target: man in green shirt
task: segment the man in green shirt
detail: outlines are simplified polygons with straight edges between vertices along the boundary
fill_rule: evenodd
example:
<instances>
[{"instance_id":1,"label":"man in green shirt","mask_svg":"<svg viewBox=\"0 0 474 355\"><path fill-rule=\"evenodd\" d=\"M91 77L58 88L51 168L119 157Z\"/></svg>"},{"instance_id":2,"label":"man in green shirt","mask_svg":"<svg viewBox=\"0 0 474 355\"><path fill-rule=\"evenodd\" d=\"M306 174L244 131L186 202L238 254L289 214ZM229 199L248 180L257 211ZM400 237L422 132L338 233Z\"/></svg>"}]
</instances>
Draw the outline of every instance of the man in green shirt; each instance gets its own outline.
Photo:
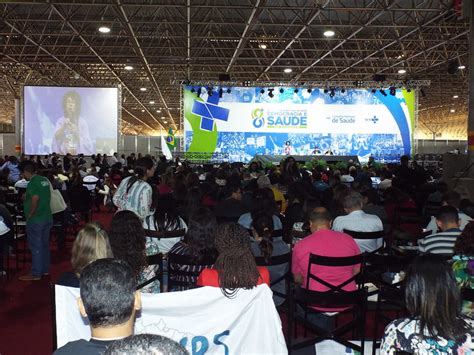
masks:
<instances>
[{"instance_id":1,"label":"man in green shirt","mask_svg":"<svg viewBox=\"0 0 474 355\"><path fill-rule=\"evenodd\" d=\"M20 281L33 281L40 280L42 275L49 275L50 261L50 250L49 245L50 233L53 221L50 205L51 195L50 183L47 178L36 175L36 165L31 161L26 161L21 164L20 170L26 180L29 181L24 197L24 209L26 220L26 230L28 242L32 256L32 268L30 273L19 277Z\"/></svg>"}]
</instances>

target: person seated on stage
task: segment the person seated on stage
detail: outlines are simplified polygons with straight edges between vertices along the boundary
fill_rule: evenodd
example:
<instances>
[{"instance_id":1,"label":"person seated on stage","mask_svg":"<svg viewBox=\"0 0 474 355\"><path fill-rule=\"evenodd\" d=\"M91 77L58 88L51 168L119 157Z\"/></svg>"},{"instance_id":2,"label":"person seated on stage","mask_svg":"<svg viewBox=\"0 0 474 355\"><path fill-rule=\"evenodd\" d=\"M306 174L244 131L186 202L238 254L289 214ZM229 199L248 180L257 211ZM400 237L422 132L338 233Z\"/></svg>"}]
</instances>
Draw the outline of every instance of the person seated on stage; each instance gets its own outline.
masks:
<instances>
[{"instance_id":1,"label":"person seated on stage","mask_svg":"<svg viewBox=\"0 0 474 355\"><path fill-rule=\"evenodd\" d=\"M141 309L141 294L136 289L137 282L132 270L126 262L115 259L99 259L88 265L82 270L80 278L80 296L78 303L81 315L88 318L91 330L91 340L82 339L68 343L54 352L55 355L79 355L83 354L94 355L103 354L107 346L118 340L129 337L133 334L135 318L135 313Z\"/></svg>"},{"instance_id":2,"label":"person seated on stage","mask_svg":"<svg viewBox=\"0 0 474 355\"><path fill-rule=\"evenodd\" d=\"M257 267L255 260L250 247L251 243L248 231L237 223L229 223L220 225L217 231L215 241L218 256L213 269L207 268L201 271L197 283L198 286L207 286L220 287L223 293L227 297L232 298L239 289L251 289L259 285L264 283L270 286L270 275L267 267Z\"/></svg>"},{"instance_id":3,"label":"person seated on stage","mask_svg":"<svg viewBox=\"0 0 474 355\"><path fill-rule=\"evenodd\" d=\"M454 207L458 211L459 223L459 229L462 231L465 227L472 219L471 217L459 210L461 201L461 195L456 191L450 191L442 194L442 206L450 206ZM426 230L430 230L432 233L436 233L438 231L438 227L437 222L435 216L431 216L430 221L426 227Z\"/></svg>"},{"instance_id":4,"label":"person seated on stage","mask_svg":"<svg viewBox=\"0 0 474 355\"><path fill-rule=\"evenodd\" d=\"M106 258L112 258L113 256L107 233L98 225L94 223L90 223L79 231L73 245L71 255L72 272L66 272L61 275L56 284L71 287L80 287L79 278L84 267L96 260Z\"/></svg>"},{"instance_id":5,"label":"person seated on stage","mask_svg":"<svg viewBox=\"0 0 474 355\"><path fill-rule=\"evenodd\" d=\"M406 273L405 300L406 307L410 313L410 317L398 319L390 323L385 329L380 348L380 355L395 354L400 352L413 354L470 354L472 350L474 322L461 314L461 295L456 283L455 277L448 263L440 256L428 254L416 258L408 268Z\"/></svg>"},{"instance_id":6,"label":"person seated on stage","mask_svg":"<svg viewBox=\"0 0 474 355\"><path fill-rule=\"evenodd\" d=\"M375 215L368 214L363 211L364 203L364 198L359 192L352 191L343 198L343 208L347 215L337 217L334 221L332 229L336 231L343 231L344 229L359 232L374 232L383 231L383 224L379 217ZM362 252L371 252L379 248L383 245L383 237L375 240L356 240L356 241Z\"/></svg>"},{"instance_id":7,"label":"person seated on stage","mask_svg":"<svg viewBox=\"0 0 474 355\"><path fill-rule=\"evenodd\" d=\"M163 336L155 334L138 334L115 342L106 349L104 355L133 354L142 354L177 355L188 355L187 350L178 343L173 340Z\"/></svg>"},{"instance_id":8,"label":"person seated on stage","mask_svg":"<svg viewBox=\"0 0 474 355\"><path fill-rule=\"evenodd\" d=\"M461 232L459 225L459 218L457 208L450 206L442 206L440 209L436 217L436 222L440 232L432 234L418 241L419 248L420 252L430 253L435 254L452 255L455 243Z\"/></svg>"}]
</instances>

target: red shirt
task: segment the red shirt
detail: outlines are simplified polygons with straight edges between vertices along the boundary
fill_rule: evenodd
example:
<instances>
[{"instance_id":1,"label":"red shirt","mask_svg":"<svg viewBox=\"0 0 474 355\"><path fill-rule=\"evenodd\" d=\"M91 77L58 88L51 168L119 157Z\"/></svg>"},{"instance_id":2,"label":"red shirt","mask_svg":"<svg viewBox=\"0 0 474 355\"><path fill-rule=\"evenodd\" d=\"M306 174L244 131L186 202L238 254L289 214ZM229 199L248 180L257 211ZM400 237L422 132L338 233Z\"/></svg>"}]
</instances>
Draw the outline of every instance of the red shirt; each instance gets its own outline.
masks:
<instances>
[{"instance_id":1,"label":"red shirt","mask_svg":"<svg viewBox=\"0 0 474 355\"><path fill-rule=\"evenodd\" d=\"M216 269L211 269L205 268L207 269L202 270L198 278L197 283L198 286L205 286L220 287L218 273ZM258 269L260 276L258 280L258 285L265 283L270 287L270 276L267 267L258 267Z\"/></svg>"}]
</instances>

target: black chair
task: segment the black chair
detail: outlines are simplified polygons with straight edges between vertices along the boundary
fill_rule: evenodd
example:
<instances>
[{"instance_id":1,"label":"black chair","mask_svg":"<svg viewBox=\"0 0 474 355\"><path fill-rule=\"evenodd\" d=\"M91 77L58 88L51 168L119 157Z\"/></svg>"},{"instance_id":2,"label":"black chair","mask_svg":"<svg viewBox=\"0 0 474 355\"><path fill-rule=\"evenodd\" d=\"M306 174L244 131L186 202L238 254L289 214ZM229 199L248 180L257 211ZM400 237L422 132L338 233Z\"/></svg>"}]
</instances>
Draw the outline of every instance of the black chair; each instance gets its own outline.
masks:
<instances>
[{"instance_id":1,"label":"black chair","mask_svg":"<svg viewBox=\"0 0 474 355\"><path fill-rule=\"evenodd\" d=\"M145 229L145 234L147 237L161 239L171 239L173 238L184 237L186 233L186 229L181 229L170 231L157 231L153 230Z\"/></svg>"},{"instance_id":2,"label":"black chair","mask_svg":"<svg viewBox=\"0 0 474 355\"><path fill-rule=\"evenodd\" d=\"M283 275L275 279L270 280L270 287L272 288L282 281L285 281L285 288L286 292L282 293L276 290L272 289L274 295L278 296L286 300L287 300L289 282L291 273L290 269L291 263L291 253L292 252L276 256L271 256L267 263L264 257L261 256L255 257L256 263L259 266L266 266L266 267L283 265L287 264L288 268L287 272Z\"/></svg>"},{"instance_id":3,"label":"black chair","mask_svg":"<svg viewBox=\"0 0 474 355\"><path fill-rule=\"evenodd\" d=\"M205 268L211 268L215 261L208 258L197 262L193 261L191 255L184 255L169 253L168 256L168 291L192 289L198 287L195 285L201 271Z\"/></svg>"},{"instance_id":4,"label":"black chair","mask_svg":"<svg viewBox=\"0 0 474 355\"><path fill-rule=\"evenodd\" d=\"M385 233L383 230L379 231L371 232L362 232L345 229L343 229L343 232L349 235L354 239L363 240L371 240L376 241L374 240L382 239L382 246L371 252L370 253L370 254L374 254L379 252L383 250L385 245L385 241L384 239Z\"/></svg>"},{"instance_id":5,"label":"black chair","mask_svg":"<svg viewBox=\"0 0 474 355\"><path fill-rule=\"evenodd\" d=\"M308 265L307 279L305 288L293 284L290 286L288 320L288 345L289 351L299 349L330 339L359 352L363 355L365 338L365 319L367 299L367 290L363 286L364 258L362 254L348 257L329 257L310 254ZM337 325L331 330L321 328L308 321L307 315L311 313L317 313L328 312L315 310L313 307L329 309L346 309L338 313L352 313L352 320L342 325ZM323 266L329 267L356 266L360 264L359 271L340 284L334 285L322 279L311 272L312 266L316 268ZM317 335L294 342L292 338L292 327L295 319L307 329L312 330ZM350 331L357 331L361 342L361 346L352 343L341 337ZM309 290L311 280L316 282L328 288L328 290L323 292ZM342 289L353 282L358 282L360 286L354 291L346 291ZM295 309L298 304L304 309L304 316L298 314Z\"/></svg>"},{"instance_id":6,"label":"black chair","mask_svg":"<svg viewBox=\"0 0 474 355\"><path fill-rule=\"evenodd\" d=\"M399 207L395 209L394 218L393 228L401 232L403 232L395 236L398 242L412 242L415 246L418 239L422 238L423 229L424 223L424 219L421 212L418 208L404 207Z\"/></svg>"},{"instance_id":7,"label":"black chair","mask_svg":"<svg viewBox=\"0 0 474 355\"><path fill-rule=\"evenodd\" d=\"M71 212L75 214L80 214L83 219L87 222L91 221L92 215L92 201L91 196L88 189L82 185L71 186L69 190L69 196Z\"/></svg>"},{"instance_id":8,"label":"black chair","mask_svg":"<svg viewBox=\"0 0 474 355\"><path fill-rule=\"evenodd\" d=\"M157 279L160 283L160 292L163 292L163 255L161 253L153 255L147 256L147 266L156 265L158 266L158 270L156 271L154 276L147 280L137 286L137 290L139 290L148 285L156 281Z\"/></svg>"},{"instance_id":9,"label":"black chair","mask_svg":"<svg viewBox=\"0 0 474 355\"><path fill-rule=\"evenodd\" d=\"M377 336L379 328L382 322L384 327L394 320L400 317L401 312L405 311L404 294L402 282L400 282L392 285L386 284L379 288L375 311L373 330L372 355L376 355L376 349L380 347L380 341Z\"/></svg>"}]
</instances>

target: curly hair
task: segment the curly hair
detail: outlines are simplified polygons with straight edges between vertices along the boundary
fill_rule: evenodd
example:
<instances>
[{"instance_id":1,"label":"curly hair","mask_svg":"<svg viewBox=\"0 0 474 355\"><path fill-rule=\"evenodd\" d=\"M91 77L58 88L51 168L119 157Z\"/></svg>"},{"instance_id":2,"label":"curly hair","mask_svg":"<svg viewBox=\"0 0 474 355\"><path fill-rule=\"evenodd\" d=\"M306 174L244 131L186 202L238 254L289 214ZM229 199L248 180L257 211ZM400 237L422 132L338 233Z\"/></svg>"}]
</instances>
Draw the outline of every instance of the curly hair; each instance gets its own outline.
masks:
<instances>
[{"instance_id":1,"label":"curly hair","mask_svg":"<svg viewBox=\"0 0 474 355\"><path fill-rule=\"evenodd\" d=\"M460 235L456 240L454 248L454 254L459 255L470 256L474 256L474 221L470 221L466 226Z\"/></svg>"},{"instance_id":2,"label":"curly hair","mask_svg":"<svg viewBox=\"0 0 474 355\"><path fill-rule=\"evenodd\" d=\"M189 218L188 230L184 240L189 246L191 256L195 262L200 262L206 258L215 259L217 253L215 247L215 234L216 236L217 223L215 215L207 208L201 207L196 210Z\"/></svg>"},{"instance_id":3,"label":"curly hair","mask_svg":"<svg viewBox=\"0 0 474 355\"><path fill-rule=\"evenodd\" d=\"M219 277L219 285L224 295L229 298L234 297L239 288L250 289L257 286L260 275L253 255L250 248L250 238L246 229L236 223L229 223L220 225L217 232L215 241L217 250L219 255L215 264Z\"/></svg>"},{"instance_id":4,"label":"curly hair","mask_svg":"<svg viewBox=\"0 0 474 355\"><path fill-rule=\"evenodd\" d=\"M271 256L273 251L272 235L273 229L273 222L272 215L265 211L260 211L253 216L252 227L257 236L261 238L261 239L258 245L262 256L263 256L266 262L269 262Z\"/></svg>"},{"instance_id":5,"label":"curly hair","mask_svg":"<svg viewBox=\"0 0 474 355\"><path fill-rule=\"evenodd\" d=\"M116 213L113 218L111 223L111 227L109 235L109 239L114 257L125 261L130 265L137 279L140 273L147 264L146 260L145 243L145 233L140 219L133 211L124 210Z\"/></svg>"}]
</instances>

